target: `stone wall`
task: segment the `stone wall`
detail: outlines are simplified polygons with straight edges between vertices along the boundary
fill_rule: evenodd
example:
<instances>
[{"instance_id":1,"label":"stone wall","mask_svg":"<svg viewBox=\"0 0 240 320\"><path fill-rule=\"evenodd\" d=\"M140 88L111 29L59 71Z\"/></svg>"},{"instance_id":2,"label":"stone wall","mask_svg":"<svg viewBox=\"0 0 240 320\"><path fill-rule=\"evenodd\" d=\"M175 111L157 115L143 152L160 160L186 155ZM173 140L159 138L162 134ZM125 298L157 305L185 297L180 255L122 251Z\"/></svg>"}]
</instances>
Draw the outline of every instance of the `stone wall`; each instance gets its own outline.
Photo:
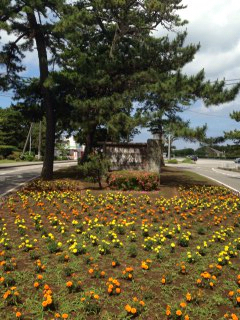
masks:
<instances>
[{"instance_id":1,"label":"stone wall","mask_svg":"<svg viewBox=\"0 0 240 320\"><path fill-rule=\"evenodd\" d=\"M160 144L158 140L149 139L146 143L115 143L109 142L101 144L104 152L111 161L111 170L144 170L154 172L160 172Z\"/></svg>"}]
</instances>

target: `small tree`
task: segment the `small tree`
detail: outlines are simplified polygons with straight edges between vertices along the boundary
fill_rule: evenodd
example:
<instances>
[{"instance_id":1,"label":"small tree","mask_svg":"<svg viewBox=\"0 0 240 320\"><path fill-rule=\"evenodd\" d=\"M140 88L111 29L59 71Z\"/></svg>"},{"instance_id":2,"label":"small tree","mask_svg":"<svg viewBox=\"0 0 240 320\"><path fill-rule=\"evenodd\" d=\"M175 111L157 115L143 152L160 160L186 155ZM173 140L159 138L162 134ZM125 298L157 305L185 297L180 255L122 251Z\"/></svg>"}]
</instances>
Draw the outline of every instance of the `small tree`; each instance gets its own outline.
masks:
<instances>
[{"instance_id":1,"label":"small tree","mask_svg":"<svg viewBox=\"0 0 240 320\"><path fill-rule=\"evenodd\" d=\"M79 165L79 169L81 173L84 177L90 177L94 182L98 182L100 188L102 189L102 180L109 170L110 163L109 160L104 157L100 154L92 154L88 156L87 161L83 164Z\"/></svg>"}]
</instances>

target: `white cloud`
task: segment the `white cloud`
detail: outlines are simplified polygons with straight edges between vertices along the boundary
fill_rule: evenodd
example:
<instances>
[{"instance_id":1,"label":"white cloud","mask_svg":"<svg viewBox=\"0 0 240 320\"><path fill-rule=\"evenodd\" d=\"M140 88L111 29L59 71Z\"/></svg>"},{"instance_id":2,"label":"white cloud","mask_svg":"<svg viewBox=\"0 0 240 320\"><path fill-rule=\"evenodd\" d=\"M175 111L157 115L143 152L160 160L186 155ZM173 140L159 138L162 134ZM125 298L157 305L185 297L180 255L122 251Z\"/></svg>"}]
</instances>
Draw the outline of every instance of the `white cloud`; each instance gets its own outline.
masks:
<instances>
[{"instance_id":1,"label":"white cloud","mask_svg":"<svg viewBox=\"0 0 240 320\"><path fill-rule=\"evenodd\" d=\"M240 0L203 0L199 1L193 0L184 0L183 3L189 6L181 12L181 17L188 20L187 30L188 32L187 43L200 43L201 47L193 62L187 65L185 69L187 73L195 73L200 69L204 68L207 78L213 80L219 78L240 78L239 55L240 57L240 35L239 31L240 27L240 22L239 18L240 14Z\"/></svg>"}]
</instances>

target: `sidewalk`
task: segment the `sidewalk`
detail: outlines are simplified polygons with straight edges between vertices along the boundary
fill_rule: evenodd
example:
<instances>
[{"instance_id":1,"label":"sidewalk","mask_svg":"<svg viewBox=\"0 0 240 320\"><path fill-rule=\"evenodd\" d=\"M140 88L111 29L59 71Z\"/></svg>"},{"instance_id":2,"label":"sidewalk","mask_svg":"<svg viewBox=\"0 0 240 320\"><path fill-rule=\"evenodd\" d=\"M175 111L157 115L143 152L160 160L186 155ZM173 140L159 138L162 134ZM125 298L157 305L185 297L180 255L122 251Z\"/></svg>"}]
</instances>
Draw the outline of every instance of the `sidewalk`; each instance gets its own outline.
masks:
<instances>
[{"instance_id":1,"label":"sidewalk","mask_svg":"<svg viewBox=\"0 0 240 320\"><path fill-rule=\"evenodd\" d=\"M0 170L3 169L15 167L27 166L36 165L42 165L43 163L43 161L32 161L28 162L22 162L6 163L0 164ZM61 163L72 163L76 162L77 165L77 160L60 160L58 161L54 161L54 164Z\"/></svg>"}]
</instances>

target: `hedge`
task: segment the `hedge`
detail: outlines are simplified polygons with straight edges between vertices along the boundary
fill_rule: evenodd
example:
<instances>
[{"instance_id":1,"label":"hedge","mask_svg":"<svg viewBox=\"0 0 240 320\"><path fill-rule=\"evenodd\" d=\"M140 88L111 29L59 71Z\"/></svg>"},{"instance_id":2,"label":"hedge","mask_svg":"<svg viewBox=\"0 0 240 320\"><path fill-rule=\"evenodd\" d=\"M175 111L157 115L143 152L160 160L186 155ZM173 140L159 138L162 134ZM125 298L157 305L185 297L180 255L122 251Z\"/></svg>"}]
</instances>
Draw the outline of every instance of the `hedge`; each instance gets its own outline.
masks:
<instances>
[{"instance_id":1,"label":"hedge","mask_svg":"<svg viewBox=\"0 0 240 320\"><path fill-rule=\"evenodd\" d=\"M18 151L18 148L14 146L8 145L0 145L0 156L3 156L5 158L10 155L13 151Z\"/></svg>"},{"instance_id":2,"label":"hedge","mask_svg":"<svg viewBox=\"0 0 240 320\"><path fill-rule=\"evenodd\" d=\"M109 187L116 190L140 190L145 191L158 190L160 185L160 178L159 174L150 172L136 171L116 171L109 174L107 180Z\"/></svg>"}]
</instances>

